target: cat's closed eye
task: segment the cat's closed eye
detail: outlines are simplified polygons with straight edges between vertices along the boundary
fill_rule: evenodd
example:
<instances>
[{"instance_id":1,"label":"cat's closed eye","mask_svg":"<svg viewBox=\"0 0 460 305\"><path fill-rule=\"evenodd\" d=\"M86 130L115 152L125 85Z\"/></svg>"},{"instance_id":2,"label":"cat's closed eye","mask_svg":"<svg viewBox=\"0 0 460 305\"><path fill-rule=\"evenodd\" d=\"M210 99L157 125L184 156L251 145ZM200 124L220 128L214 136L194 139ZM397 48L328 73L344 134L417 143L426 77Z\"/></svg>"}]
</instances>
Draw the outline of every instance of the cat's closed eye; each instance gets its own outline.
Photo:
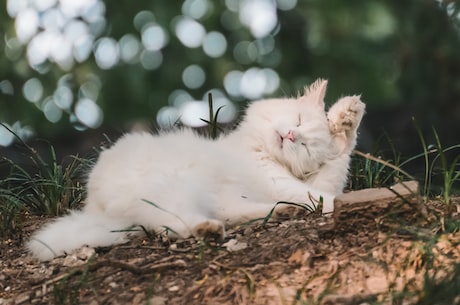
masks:
<instances>
[{"instance_id":1,"label":"cat's closed eye","mask_svg":"<svg viewBox=\"0 0 460 305\"><path fill-rule=\"evenodd\" d=\"M297 127L300 127L302 123L301 116L299 113L297 123Z\"/></svg>"}]
</instances>

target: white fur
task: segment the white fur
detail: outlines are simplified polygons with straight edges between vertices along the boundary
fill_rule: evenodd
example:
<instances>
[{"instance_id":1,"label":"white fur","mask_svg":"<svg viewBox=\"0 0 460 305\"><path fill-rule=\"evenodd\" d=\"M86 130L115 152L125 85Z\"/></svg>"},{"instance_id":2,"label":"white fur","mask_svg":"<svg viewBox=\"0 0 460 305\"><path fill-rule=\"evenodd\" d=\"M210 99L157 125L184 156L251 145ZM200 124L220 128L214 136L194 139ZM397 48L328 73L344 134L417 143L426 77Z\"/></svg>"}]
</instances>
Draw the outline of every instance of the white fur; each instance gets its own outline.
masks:
<instances>
[{"instance_id":1,"label":"white fur","mask_svg":"<svg viewBox=\"0 0 460 305\"><path fill-rule=\"evenodd\" d=\"M304 91L304 96L288 99L275 99L253 102L248 108L245 116L236 130L214 141L203 138L188 130L181 130L156 136L146 133L137 133L125 135L109 149L102 152L96 164L90 173L87 186L88 195L84 209L59 219L35 233L27 246L33 255L41 260L47 260L85 245L96 246L105 246L125 241L127 233L118 232L133 225L140 225L149 230L170 229L170 234L183 237L203 236L209 233L225 234L225 225L234 224L257 218L265 217L278 201L286 201L310 204L309 197L323 198L325 206L331 207L335 195L341 193L347 179L348 165L351 152L356 143L356 130L364 112L364 105L357 96L341 98L326 115L323 102L327 81L319 80Z\"/></svg>"}]
</instances>

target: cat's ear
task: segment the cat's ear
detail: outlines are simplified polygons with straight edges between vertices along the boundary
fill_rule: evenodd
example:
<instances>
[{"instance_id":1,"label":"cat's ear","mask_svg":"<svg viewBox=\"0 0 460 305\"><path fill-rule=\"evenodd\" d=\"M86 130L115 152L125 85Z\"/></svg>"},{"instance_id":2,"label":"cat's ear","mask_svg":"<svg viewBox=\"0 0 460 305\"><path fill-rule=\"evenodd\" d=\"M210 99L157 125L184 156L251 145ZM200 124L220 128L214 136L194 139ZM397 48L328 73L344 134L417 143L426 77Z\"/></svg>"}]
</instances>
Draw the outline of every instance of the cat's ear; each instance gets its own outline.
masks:
<instances>
[{"instance_id":1,"label":"cat's ear","mask_svg":"<svg viewBox=\"0 0 460 305\"><path fill-rule=\"evenodd\" d=\"M305 88L304 97L302 98L309 101L309 103L313 103L323 108L324 108L324 100L326 92L327 86L328 81L323 79L317 79L314 83L309 86Z\"/></svg>"}]
</instances>

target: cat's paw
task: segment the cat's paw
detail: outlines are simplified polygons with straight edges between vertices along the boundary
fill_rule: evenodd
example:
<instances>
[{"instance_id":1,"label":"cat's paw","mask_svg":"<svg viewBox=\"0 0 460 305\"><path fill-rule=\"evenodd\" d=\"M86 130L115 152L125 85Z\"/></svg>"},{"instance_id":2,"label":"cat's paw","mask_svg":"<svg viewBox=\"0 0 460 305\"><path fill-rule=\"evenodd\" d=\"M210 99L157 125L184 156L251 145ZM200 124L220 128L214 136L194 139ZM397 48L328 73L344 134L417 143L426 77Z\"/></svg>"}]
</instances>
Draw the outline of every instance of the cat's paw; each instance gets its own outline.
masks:
<instances>
[{"instance_id":1,"label":"cat's paw","mask_svg":"<svg viewBox=\"0 0 460 305\"><path fill-rule=\"evenodd\" d=\"M224 239L226 234L225 232L225 228L224 223L218 220L211 219L202 222L194 226L192 230L192 233L194 237L203 239L212 238Z\"/></svg>"},{"instance_id":2,"label":"cat's paw","mask_svg":"<svg viewBox=\"0 0 460 305\"><path fill-rule=\"evenodd\" d=\"M273 213L274 218L281 220L283 220L297 217L298 216L304 215L306 213L306 209L302 207L296 205L288 204L284 204L277 206Z\"/></svg>"},{"instance_id":3,"label":"cat's paw","mask_svg":"<svg viewBox=\"0 0 460 305\"><path fill-rule=\"evenodd\" d=\"M333 105L328 112L327 115L329 122L329 127L332 134L337 134L345 132L347 134L356 130L360 123L365 111L365 104L360 100L360 96L347 96L342 98Z\"/></svg>"}]
</instances>

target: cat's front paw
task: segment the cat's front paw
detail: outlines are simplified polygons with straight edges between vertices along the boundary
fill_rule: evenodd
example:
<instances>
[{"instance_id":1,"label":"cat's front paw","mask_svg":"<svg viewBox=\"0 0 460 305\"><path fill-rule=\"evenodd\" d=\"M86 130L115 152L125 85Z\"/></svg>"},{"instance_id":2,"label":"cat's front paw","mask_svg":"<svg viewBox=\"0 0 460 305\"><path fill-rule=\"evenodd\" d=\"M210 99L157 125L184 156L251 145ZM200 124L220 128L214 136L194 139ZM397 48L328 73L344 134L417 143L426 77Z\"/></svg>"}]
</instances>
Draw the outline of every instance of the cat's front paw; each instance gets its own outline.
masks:
<instances>
[{"instance_id":1,"label":"cat's front paw","mask_svg":"<svg viewBox=\"0 0 460 305\"><path fill-rule=\"evenodd\" d=\"M213 219L211 219L202 222L194 226L192 230L193 237L205 239L211 238L224 239L226 234L225 231L225 227L223 223L221 221Z\"/></svg>"},{"instance_id":2,"label":"cat's front paw","mask_svg":"<svg viewBox=\"0 0 460 305\"><path fill-rule=\"evenodd\" d=\"M356 130L360 123L365 111L365 104L360 100L360 96L347 96L342 98L333 105L328 112L327 115L329 122L329 127L332 134L337 134L345 132L347 134Z\"/></svg>"}]
</instances>

